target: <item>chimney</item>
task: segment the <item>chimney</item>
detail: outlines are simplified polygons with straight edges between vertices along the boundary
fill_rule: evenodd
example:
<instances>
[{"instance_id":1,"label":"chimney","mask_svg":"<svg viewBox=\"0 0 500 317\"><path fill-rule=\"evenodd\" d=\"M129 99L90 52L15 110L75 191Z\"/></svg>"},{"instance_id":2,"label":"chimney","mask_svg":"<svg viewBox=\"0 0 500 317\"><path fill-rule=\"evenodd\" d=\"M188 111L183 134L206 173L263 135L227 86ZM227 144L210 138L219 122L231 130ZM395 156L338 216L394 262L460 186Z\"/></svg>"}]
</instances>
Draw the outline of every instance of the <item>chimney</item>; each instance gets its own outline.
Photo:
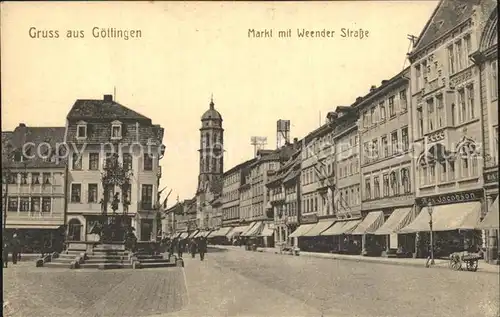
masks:
<instances>
[{"instance_id":1,"label":"chimney","mask_svg":"<svg viewBox=\"0 0 500 317\"><path fill-rule=\"evenodd\" d=\"M26 124L24 123L19 123L19 127L25 128L26 126Z\"/></svg>"},{"instance_id":2,"label":"chimney","mask_svg":"<svg viewBox=\"0 0 500 317\"><path fill-rule=\"evenodd\" d=\"M298 138L294 138L293 140L294 144L297 144L298 142Z\"/></svg>"},{"instance_id":3,"label":"chimney","mask_svg":"<svg viewBox=\"0 0 500 317\"><path fill-rule=\"evenodd\" d=\"M370 88L370 92L374 92L372 91L376 90L376 86L374 85L373 84Z\"/></svg>"},{"instance_id":4,"label":"chimney","mask_svg":"<svg viewBox=\"0 0 500 317\"><path fill-rule=\"evenodd\" d=\"M387 80L382 80L381 84L383 85L387 83L389 81Z\"/></svg>"},{"instance_id":5,"label":"chimney","mask_svg":"<svg viewBox=\"0 0 500 317\"><path fill-rule=\"evenodd\" d=\"M108 94L104 95L104 96L103 100L109 102L113 101L113 95Z\"/></svg>"}]
</instances>

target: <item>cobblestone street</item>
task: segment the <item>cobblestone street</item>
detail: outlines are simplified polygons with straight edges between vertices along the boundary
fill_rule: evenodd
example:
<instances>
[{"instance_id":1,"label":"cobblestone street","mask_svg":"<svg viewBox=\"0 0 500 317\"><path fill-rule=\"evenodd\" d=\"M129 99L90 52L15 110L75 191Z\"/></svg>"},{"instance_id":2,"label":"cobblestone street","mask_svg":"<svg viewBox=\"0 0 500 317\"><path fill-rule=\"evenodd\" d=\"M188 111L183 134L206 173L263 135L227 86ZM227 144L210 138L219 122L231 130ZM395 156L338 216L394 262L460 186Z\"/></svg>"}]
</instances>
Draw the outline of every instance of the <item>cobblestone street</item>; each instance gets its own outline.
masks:
<instances>
[{"instance_id":1,"label":"cobblestone street","mask_svg":"<svg viewBox=\"0 0 500 317\"><path fill-rule=\"evenodd\" d=\"M172 268L133 270L111 270L107 271L89 270L77 270L46 268L36 268L31 260L15 265L11 265L3 272L4 294L4 316L80 316L84 317L97 316L144 316L177 311L185 305L185 289L184 278L182 269Z\"/></svg>"},{"instance_id":2,"label":"cobblestone street","mask_svg":"<svg viewBox=\"0 0 500 317\"><path fill-rule=\"evenodd\" d=\"M498 313L498 275L487 273L460 272L441 269L430 269L363 262L357 262L305 257L282 256L269 253L238 251L219 251L211 249L204 262L186 255L184 272L180 268L105 271L35 268L33 262L23 262L4 270L4 299L7 303L5 316L81 316L85 317L146 316L155 317L212 316L315 316L349 317L400 316L432 317L437 316L473 316L496 317Z\"/></svg>"}]
</instances>

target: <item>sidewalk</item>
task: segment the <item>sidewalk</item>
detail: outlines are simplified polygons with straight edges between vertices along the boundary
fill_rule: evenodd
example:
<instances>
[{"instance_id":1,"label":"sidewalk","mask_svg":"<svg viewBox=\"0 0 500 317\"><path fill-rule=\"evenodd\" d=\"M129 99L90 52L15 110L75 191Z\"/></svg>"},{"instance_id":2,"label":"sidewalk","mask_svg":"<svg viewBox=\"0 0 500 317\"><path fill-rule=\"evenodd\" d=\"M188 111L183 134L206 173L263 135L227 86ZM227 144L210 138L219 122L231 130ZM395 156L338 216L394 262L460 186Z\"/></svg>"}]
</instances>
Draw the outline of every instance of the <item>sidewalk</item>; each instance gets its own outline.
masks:
<instances>
[{"instance_id":1,"label":"sidewalk","mask_svg":"<svg viewBox=\"0 0 500 317\"><path fill-rule=\"evenodd\" d=\"M349 255L325 253L311 252L300 251L300 256L312 257L339 260L343 260L361 262L368 262L398 265L411 266L425 268L425 259L401 258L371 257L356 255ZM487 263L482 260L480 260L478 264L478 268L477 272L499 274L500 270L500 266ZM258 248L256 252L262 252L271 253L284 256L291 256L293 255L279 254L279 248ZM433 268L440 268L449 269L448 260L436 259ZM245 251L244 245L243 247L235 246L226 246L219 245L215 246L209 246L215 248L237 251ZM250 250L245 252L251 252Z\"/></svg>"}]
</instances>

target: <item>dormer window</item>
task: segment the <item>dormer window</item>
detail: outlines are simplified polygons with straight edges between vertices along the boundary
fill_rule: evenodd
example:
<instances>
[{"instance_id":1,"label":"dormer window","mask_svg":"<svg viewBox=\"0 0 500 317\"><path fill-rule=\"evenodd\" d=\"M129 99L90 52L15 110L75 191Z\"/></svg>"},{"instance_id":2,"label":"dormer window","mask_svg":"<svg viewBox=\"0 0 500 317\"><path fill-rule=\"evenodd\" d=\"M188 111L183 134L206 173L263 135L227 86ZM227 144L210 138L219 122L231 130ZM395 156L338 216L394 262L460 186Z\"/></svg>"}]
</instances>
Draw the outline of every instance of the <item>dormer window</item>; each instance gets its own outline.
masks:
<instances>
[{"instance_id":1,"label":"dormer window","mask_svg":"<svg viewBox=\"0 0 500 317\"><path fill-rule=\"evenodd\" d=\"M87 126L86 122L81 121L77 123L77 138L80 139L86 139L87 137Z\"/></svg>"},{"instance_id":2,"label":"dormer window","mask_svg":"<svg viewBox=\"0 0 500 317\"><path fill-rule=\"evenodd\" d=\"M122 126L121 122L117 121L113 121L115 122L112 122L111 133L111 139L121 139L122 137Z\"/></svg>"}]
</instances>

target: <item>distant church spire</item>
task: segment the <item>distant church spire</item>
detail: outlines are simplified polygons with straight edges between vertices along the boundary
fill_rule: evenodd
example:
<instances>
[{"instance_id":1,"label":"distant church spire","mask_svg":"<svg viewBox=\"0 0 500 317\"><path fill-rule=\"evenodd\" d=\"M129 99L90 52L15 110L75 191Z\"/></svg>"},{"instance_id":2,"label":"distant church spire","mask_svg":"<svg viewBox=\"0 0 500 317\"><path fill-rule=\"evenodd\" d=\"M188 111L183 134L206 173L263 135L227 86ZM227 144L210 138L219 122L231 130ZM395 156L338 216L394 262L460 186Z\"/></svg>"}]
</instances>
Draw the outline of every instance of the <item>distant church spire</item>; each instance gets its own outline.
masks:
<instances>
[{"instance_id":1,"label":"distant church spire","mask_svg":"<svg viewBox=\"0 0 500 317\"><path fill-rule=\"evenodd\" d=\"M213 94L212 92L211 96L210 107L210 109L214 109Z\"/></svg>"}]
</instances>

